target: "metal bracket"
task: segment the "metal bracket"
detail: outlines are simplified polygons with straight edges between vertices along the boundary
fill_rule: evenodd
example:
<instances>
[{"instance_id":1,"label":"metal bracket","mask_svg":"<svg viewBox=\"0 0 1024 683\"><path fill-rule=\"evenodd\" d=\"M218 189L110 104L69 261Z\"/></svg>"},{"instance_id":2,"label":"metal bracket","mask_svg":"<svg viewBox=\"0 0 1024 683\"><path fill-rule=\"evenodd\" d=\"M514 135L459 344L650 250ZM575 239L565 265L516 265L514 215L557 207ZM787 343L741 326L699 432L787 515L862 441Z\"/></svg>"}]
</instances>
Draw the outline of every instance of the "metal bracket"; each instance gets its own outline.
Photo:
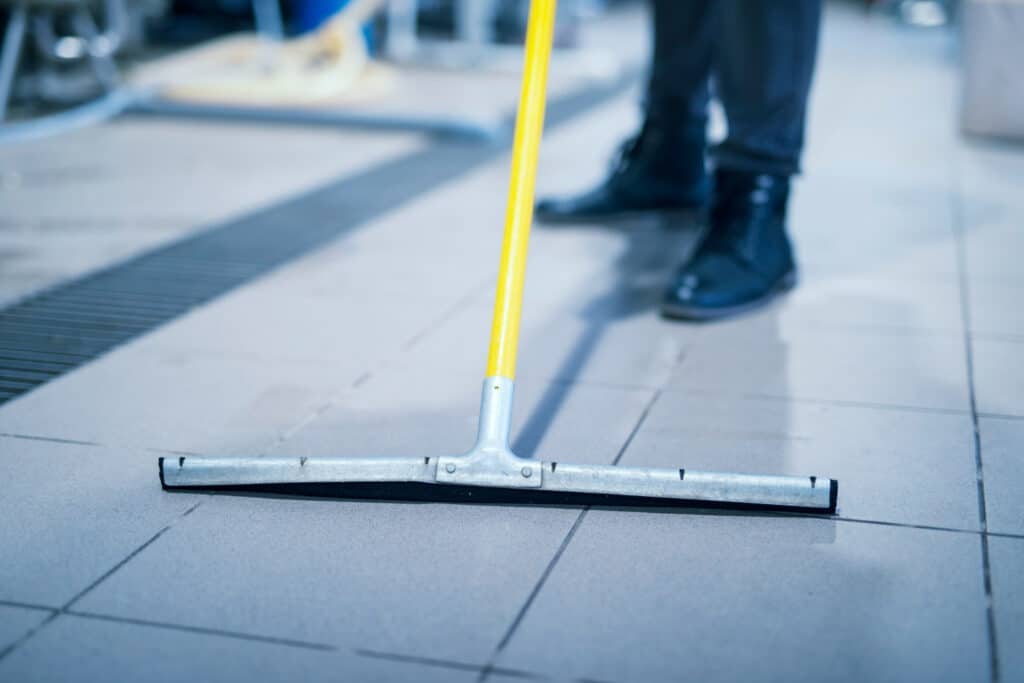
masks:
<instances>
[{"instance_id":1,"label":"metal bracket","mask_svg":"<svg viewBox=\"0 0 1024 683\"><path fill-rule=\"evenodd\" d=\"M543 484L543 467L540 461L517 456L509 448L509 438L514 388L514 381L503 377L488 377L483 384L479 424L476 445L466 454L459 456L443 456L438 461L436 481L440 483L511 488L541 488Z\"/></svg>"}]
</instances>

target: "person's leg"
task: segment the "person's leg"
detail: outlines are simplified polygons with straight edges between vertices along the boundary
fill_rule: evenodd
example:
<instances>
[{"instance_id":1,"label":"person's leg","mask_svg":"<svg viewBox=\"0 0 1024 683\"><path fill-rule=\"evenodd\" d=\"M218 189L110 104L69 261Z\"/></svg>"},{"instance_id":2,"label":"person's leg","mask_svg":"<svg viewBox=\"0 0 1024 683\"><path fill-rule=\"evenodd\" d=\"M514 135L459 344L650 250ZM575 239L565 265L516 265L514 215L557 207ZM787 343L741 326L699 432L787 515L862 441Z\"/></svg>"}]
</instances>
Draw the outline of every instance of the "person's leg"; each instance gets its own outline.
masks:
<instances>
[{"instance_id":1,"label":"person's leg","mask_svg":"<svg viewBox=\"0 0 1024 683\"><path fill-rule=\"evenodd\" d=\"M799 170L808 96L815 60L822 0L721 0L713 82L724 107L729 130L726 140L711 151L715 175L707 232L700 246L682 267L666 295L662 310L667 316L691 319L713 319L760 306L796 283L796 269L785 227L790 177Z\"/></svg>"},{"instance_id":2,"label":"person's leg","mask_svg":"<svg viewBox=\"0 0 1024 683\"><path fill-rule=\"evenodd\" d=\"M717 31L715 17L719 0L652 0L653 49L649 80L644 102L644 121L640 132L624 144L609 176L595 189L573 197L540 200L537 206L537 218L548 221L565 221L609 219L632 213L689 210L704 204L707 193L707 180L705 176L705 135L712 48Z\"/></svg>"},{"instance_id":3,"label":"person's leg","mask_svg":"<svg viewBox=\"0 0 1024 683\"><path fill-rule=\"evenodd\" d=\"M713 69L716 92L724 107L728 124L728 134L724 142L713 149L711 153L715 167L788 176L797 173L803 144L808 97L816 59L822 0L720 0L722 8L717 39L718 46Z\"/></svg>"},{"instance_id":4,"label":"person's leg","mask_svg":"<svg viewBox=\"0 0 1024 683\"><path fill-rule=\"evenodd\" d=\"M651 16L653 41L651 65L644 104L645 122L652 121L665 128L698 135L703 146L709 100L709 80L712 64L712 57L717 31L716 15L717 0L652 0Z\"/></svg>"}]
</instances>

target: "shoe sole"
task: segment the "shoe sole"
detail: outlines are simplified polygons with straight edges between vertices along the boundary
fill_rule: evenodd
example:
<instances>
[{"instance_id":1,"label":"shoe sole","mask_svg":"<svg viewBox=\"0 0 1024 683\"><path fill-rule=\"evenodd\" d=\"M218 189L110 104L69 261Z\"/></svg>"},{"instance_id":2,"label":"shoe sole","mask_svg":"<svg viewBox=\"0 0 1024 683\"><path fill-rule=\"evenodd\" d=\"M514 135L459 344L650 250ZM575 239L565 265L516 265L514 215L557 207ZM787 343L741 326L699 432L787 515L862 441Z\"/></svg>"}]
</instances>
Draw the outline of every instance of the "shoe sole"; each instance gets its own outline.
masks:
<instances>
[{"instance_id":1,"label":"shoe sole","mask_svg":"<svg viewBox=\"0 0 1024 683\"><path fill-rule=\"evenodd\" d=\"M739 305L711 309L698 307L692 307L671 303L662 304L661 311L662 315L669 318L694 321L710 321L735 316L764 306L777 297L787 292L796 286L798 279L795 269L783 276L775 285L759 298Z\"/></svg>"}]
</instances>

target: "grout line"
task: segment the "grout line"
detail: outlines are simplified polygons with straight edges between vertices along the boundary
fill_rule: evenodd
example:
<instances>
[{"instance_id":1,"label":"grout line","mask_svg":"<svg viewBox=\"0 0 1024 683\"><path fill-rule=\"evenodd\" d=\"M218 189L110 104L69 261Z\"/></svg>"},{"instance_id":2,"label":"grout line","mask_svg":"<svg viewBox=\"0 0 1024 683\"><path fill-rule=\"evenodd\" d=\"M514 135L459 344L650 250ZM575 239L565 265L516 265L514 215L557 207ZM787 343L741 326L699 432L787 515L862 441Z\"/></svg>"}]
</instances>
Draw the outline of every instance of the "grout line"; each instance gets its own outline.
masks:
<instances>
[{"instance_id":1,"label":"grout line","mask_svg":"<svg viewBox=\"0 0 1024 683\"><path fill-rule=\"evenodd\" d=\"M1024 344L1024 335L1016 333L1002 333L982 332L972 331L971 334L974 339L985 341L991 341L1009 344Z\"/></svg>"},{"instance_id":2,"label":"grout line","mask_svg":"<svg viewBox=\"0 0 1024 683\"><path fill-rule=\"evenodd\" d=\"M658 391L672 395L708 396L737 400L754 400L787 403L800 403L874 409L883 411L906 412L941 415L956 415L965 416L970 414L969 410L950 408L935 408L898 404L889 404L865 401L790 396L749 392L730 392L707 389L699 389L666 386L660 387L649 384L639 384L580 378L571 378L554 375L549 377L538 376L530 379L531 382L541 382L546 384L569 385L627 391ZM1024 416L1019 416L996 414L980 414L984 416L1024 420ZM467 371L456 371L457 375L477 376ZM687 352L683 349L682 356Z\"/></svg>"},{"instance_id":3,"label":"grout line","mask_svg":"<svg viewBox=\"0 0 1024 683\"><path fill-rule=\"evenodd\" d=\"M0 600L0 606L12 607L30 610L53 612L60 612L59 608L37 604L6 600Z\"/></svg>"},{"instance_id":4,"label":"grout line","mask_svg":"<svg viewBox=\"0 0 1024 683\"><path fill-rule=\"evenodd\" d=\"M814 517L841 522L857 524L883 526L919 530L923 530L984 536L984 532L977 530L931 525L885 521L860 518L853 518L837 516L817 515L809 515ZM810 516L802 513L791 513L781 512L777 515L791 517L807 517Z\"/></svg>"},{"instance_id":5,"label":"grout line","mask_svg":"<svg viewBox=\"0 0 1024 683\"><path fill-rule=\"evenodd\" d=\"M12 433L0 433L0 437L16 439L41 441L73 445L93 446L93 447L102 445L94 442L54 437L31 435Z\"/></svg>"},{"instance_id":6,"label":"grout line","mask_svg":"<svg viewBox=\"0 0 1024 683\"><path fill-rule=\"evenodd\" d=\"M422 340L429 336L470 306L479 295L481 289L490 284L494 276L488 275L486 279L482 279L465 294L456 300L454 304L447 308L435 319L425 325L422 329L415 333L402 344L400 352L408 352L418 345Z\"/></svg>"},{"instance_id":7,"label":"grout line","mask_svg":"<svg viewBox=\"0 0 1024 683\"><path fill-rule=\"evenodd\" d=\"M338 403L345 390L330 395L323 404L314 409L307 415L291 427L282 432L267 446L262 450L269 451L281 446L299 431L316 420ZM462 310L473 299L478 288L474 287L469 294L459 298L453 306L445 310L422 330L414 334L400 349L400 353L409 349L425 336ZM348 390L359 389L373 377L374 373L389 366L388 360L382 359L380 363L359 375L352 383Z\"/></svg>"},{"instance_id":8,"label":"grout line","mask_svg":"<svg viewBox=\"0 0 1024 683\"><path fill-rule=\"evenodd\" d=\"M979 412L977 417L989 419L995 419L1015 421L1024 421L1024 415L1018 415L984 412Z\"/></svg>"},{"instance_id":9,"label":"grout line","mask_svg":"<svg viewBox=\"0 0 1024 683\"><path fill-rule=\"evenodd\" d=\"M65 610L63 614L80 618L156 628L192 633L225 637L240 640L251 641L319 651L337 651L336 647L331 645L269 636L265 636L221 629L192 626L165 622L88 612Z\"/></svg>"},{"instance_id":10,"label":"grout line","mask_svg":"<svg viewBox=\"0 0 1024 683\"><path fill-rule=\"evenodd\" d=\"M662 394L662 391L659 389L654 391L648 402L644 407L635 425L627 437L612 463L613 466L617 466L627 450L632 443L642 426L648 418L652 409Z\"/></svg>"},{"instance_id":11,"label":"grout line","mask_svg":"<svg viewBox=\"0 0 1024 683\"><path fill-rule=\"evenodd\" d=\"M29 640L36 634L58 618L63 613L57 609L51 613L41 622L29 630L19 638L2 650L0 650L0 662L4 659L16 650L16 649Z\"/></svg>"},{"instance_id":12,"label":"grout line","mask_svg":"<svg viewBox=\"0 0 1024 683\"><path fill-rule=\"evenodd\" d=\"M653 384L633 383L572 377L555 373L550 375L540 374L529 377L526 381L554 385L573 385L582 387L601 388L626 391L652 391L661 390L659 386ZM463 377L477 377L479 373L463 369L453 370L453 374Z\"/></svg>"},{"instance_id":13,"label":"grout line","mask_svg":"<svg viewBox=\"0 0 1024 683\"><path fill-rule=\"evenodd\" d=\"M674 394L686 394L696 396L712 396L721 398L751 400L762 400L791 403L803 403L849 407L855 407L898 412L911 412L929 414L954 415L970 415L970 410L950 408L934 408L896 404L889 404L864 401L787 396L749 392L733 393L713 390L699 389L673 388L669 387L664 389L665 393Z\"/></svg>"},{"instance_id":14,"label":"grout line","mask_svg":"<svg viewBox=\"0 0 1024 683\"><path fill-rule=\"evenodd\" d=\"M496 673L495 662L500 654L508 644L547 581L586 517L592 506L583 506L578 515L524 603L516 615L511 625L501 639L478 678L478 683L483 683L491 674ZM655 390L642 411L636 423L619 450L611 465L617 465L641 428L661 394L661 390Z\"/></svg>"},{"instance_id":15,"label":"grout line","mask_svg":"<svg viewBox=\"0 0 1024 683\"><path fill-rule=\"evenodd\" d=\"M192 457L201 457L203 454L193 451L188 451L172 449L154 448L148 447L143 450L155 453L161 453L166 455Z\"/></svg>"},{"instance_id":16,"label":"grout line","mask_svg":"<svg viewBox=\"0 0 1024 683\"><path fill-rule=\"evenodd\" d=\"M299 420L295 424L279 433L275 439L261 449L260 452L267 453L281 446L301 430L318 419L332 408L336 406L346 391L360 388L372 378L373 370L366 370L351 383L349 389L336 391L327 397L322 404L313 409L309 414ZM200 454L185 454L189 455L202 455Z\"/></svg>"},{"instance_id":17,"label":"grout line","mask_svg":"<svg viewBox=\"0 0 1024 683\"><path fill-rule=\"evenodd\" d=\"M967 267L964 208L959 180L959 170L954 157L954 186L951 195L952 230L956 246L957 271L959 284L962 329L968 385L968 395L973 431L973 450L975 459L978 508L981 529L980 542L985 597L990 663L990 680L994 683L1000 681L1000 664L992 585L983 459L977 403L977 396L974 372L973 341L971 329L970 286Z\"/></svg>"},{"instance_id":18,"label":"grout line","mask_svg":"<svg viewBox=\"0 0 1024 683\"><path fill-rule=\"evenodd\" d=\"M46 619L0 652L0 662L18 648L59 617L68 613L73 604L82 598L157 540L178 521L186 517L201 505L203 501L199 501L192 506L142 544L85 588L58 609L54 609Z\"/></svg>"},{"instance_id":19,"label":"grout line","mask_svg":"<svg viewBox=\"0 0 1024 683\"><path fill-rule=\"evenodd\" d=\"M706 396L737 400L753 400L864 408L886 411L944 415L970 415L970 410L948 409L830 399L784 396L768 394L723 392L712 390L665 387L659 388L643 384L633 384L572 378L556 377L531 379L547 384L570 385L628 391L658 391L662 393L675 395ZM113 445L40 435L9 433L0 433L0 438L8 438L100 447L124 447L121 445ZM1024 416L990 413L978 413L978 417L1012 420L1024 420ZM144 447L144 450L190 456L202 456L203 453L176 451L153 447ZM351 388L360 388L375 374L368 371L356 379ZM459 375L476 376L472 373L466 372ZM336 394L331 400L338 400Z\"/></svg>"},{"instance_id":20,"label":"grout line","mask_svg":"<svg viewBox=\"0 0 1024 683\"><path fill-rule=\"evenodd\" d=\"M69 609L77 602L139 554L152 544L172 527L168 525L160 530L144 543L135 549L126 557L120 561L85 588L77 594L61 608L61 612L65 612Z\"/></svg>"},{"instance_id":21,"label":"grout line","mask_svg":"<svg viewBox=\"0 0 1024 683\"><path fill-rule=\"evenodd\" d=\"M495 670L494 662L509 642L530 608L534 602L590 510L590 506L585 506L578 515L526 600L514 618L512 623L497 645L488 662L481 670L478 679L478 683L483 683Z\"/></svg>"},{"instance_id":22,"label":"grout line","mask_svg":"<svg viewBox=\"0 0 1024 683\"><path fill-rule=\"evenodd\" d=\"M268 451L280 446L291 438L299 431L320 417L337 404L340 396L336 394L327 399L320 405L312 410L306 417L300 420L290 428L283 430L273 442L273 443L261 450ZM368 378L370 373L366 373L356 380L359 384L364 377Z\"/></svg>"},{"instance_id":23,"label":"grout line","mask_svg":"<svg viewBox=\"0 0 1024 683\"><path fill-rule=\"evenodd\" d=\"M485 668L484 666L435 658L384 652L367 649L355 649L354 652L357 656L396 662L415 664L432 667L450 669L468 672L478 672ZM500 667L493 667L491 672L501 676L537 680L547 680L544 676L523 670Z\"/></svg>"},{"instance_id":24,"label":"grout line","mask_svg":"<svg viewBox=\"0 0 1024 683\"><path fill-rule=\"evenodd\" d=\"M950 338L955 338L959 335L957 330L943 327L923 327L888 324L862 323L831 320L827 318L815 318L810 316L802 320L794 321L792 329L797 332L809 335L834 335L846 333L861 333L867 336L896 336Z\"/></svg>"}]
</instances>

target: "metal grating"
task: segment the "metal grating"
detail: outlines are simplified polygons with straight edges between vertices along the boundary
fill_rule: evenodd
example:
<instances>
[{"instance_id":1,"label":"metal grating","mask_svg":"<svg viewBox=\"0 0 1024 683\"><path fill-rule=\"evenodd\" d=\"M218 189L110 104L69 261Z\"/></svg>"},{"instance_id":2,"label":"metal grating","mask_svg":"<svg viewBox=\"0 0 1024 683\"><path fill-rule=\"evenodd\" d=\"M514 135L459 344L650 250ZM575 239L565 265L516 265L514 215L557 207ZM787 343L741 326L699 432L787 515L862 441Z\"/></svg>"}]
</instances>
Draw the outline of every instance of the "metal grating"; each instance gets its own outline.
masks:
<instances>
[{"instance_id":1,"label":"metal grating","mask_svg":"<svg viewBox=\"0 0 1024 683\"><path fill-rule=\"evenodd\" d=\"M63 283L0 310L0 404L11 400L200 305L362 225L376 217L497 157L509 148L508 141L484 146L438 141L428 147L252 215L245 216L97 272ZM636 76L631 76L553 100L548 111L548 129L555 127L621 93ZM295 216L307 217L302 224L295 224Z\"/></svg>"}]
</instances>

